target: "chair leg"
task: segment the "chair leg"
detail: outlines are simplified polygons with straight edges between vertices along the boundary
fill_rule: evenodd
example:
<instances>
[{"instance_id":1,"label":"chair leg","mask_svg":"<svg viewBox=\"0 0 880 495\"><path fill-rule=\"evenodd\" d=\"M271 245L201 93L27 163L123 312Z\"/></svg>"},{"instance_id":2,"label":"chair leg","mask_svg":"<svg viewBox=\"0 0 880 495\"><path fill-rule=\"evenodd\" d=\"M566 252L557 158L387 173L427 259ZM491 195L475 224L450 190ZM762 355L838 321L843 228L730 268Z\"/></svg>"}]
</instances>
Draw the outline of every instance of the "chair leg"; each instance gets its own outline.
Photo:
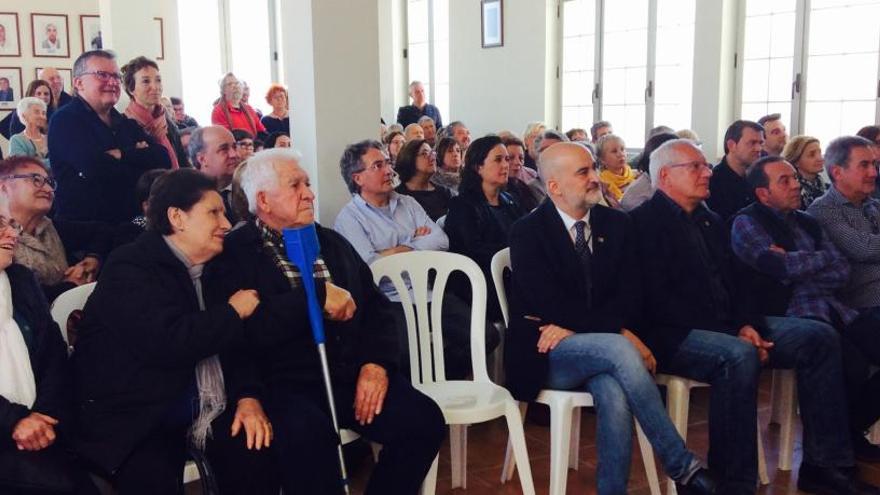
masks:
<instances>
[{"instance_id":1,"label":"chair leg","mask_svg":"<svg viewBox=\"0 0 880 495\"><path fill-rule=\"evenodd\" d=\"M423 482L419 495L434 495L436 490L438 466L439 455L435 457L435 458Z\"/></svg>"},{"instance_id":2,"label":"chair leg","mask_svg":"<svg viewBox=\"0 0 880 495\"><path fill-rule=\"evenodd\" d=\"M782 385L778 370L774 370L771 375L771 415L769 423L772 424L781 424L782 422L780 415L784 395L782 389Z\"/></svg>"},{"instance_id":3,"label":"chair leg","mask_svg":"<svg viewBox=\"0 0 880 495\"><path fill-rule=\"evenodd\" d=\"M635 421L637 436L646 472L647 479L649 484L651 495L661 495L660 485L655 462L653 450L638 421Z\"/></svg>"},{"instance_id":4,"label":"chair leg","mask_svg":"<svg viewBox=\"0 0 880 495\"><path fill-rule=\"evenodd\" d=\"M667 408L671 419L682 439L686 441L689 409L690 388L684 379L671 379L667 385ZM667 495L677 495L677 491L673 479L667 480Z\"/></svg>"},{"instance_id":5,"label":"chair leg","mask_svg":"<svg viewBox=\"0 0 880 495\"><path fill-rule=\"evenodd\" d=\"M571 455L570 446L573 422L572 413L573 408L568 401L559 400L550 403L551 422L550 475L550 495L564 495L566 490L568 469Z\"/></svg>"},{"instance_id":6,"label":"chair leg","mask_svg":"<svg viewBox=\"0 0 880 495\"><path fill-rule=\"evenodd\" d=\"M370 442L371 449L374 462L374 463L378 463L381 450L382 450L382 445L375 442Z\"/></svg>"},{"instance_id":7,"label":"chair leg","mask_svg":"<svg viewBox=\"0 0 880 495\"><path fill-rule=\"evenodd\" d=\"M467 425L450 425L450 446L451 468L451 487L466 489L467 444Z\"/></svg>"},{"instance_id":8,"label":"chair leg","mask_svg":"<svg viewBox=\"0 0 880 495\"><path fill-rule=\"evenodd\" d=\"M758 469L759 480L761 485L769 485L770 482L766 463L764 447L762 439L760 424L757 429L757 439Z\"/></svg>"},{"instance_id":9,"label":"chair leg","mask_svg":"<svg viewBox=\"0 0 880 495\"><path fill-rule=\"evenodd\" d=\"M793 370L778 370L773 373L775 386L778 377L780 396L778 417L780 428L779 470L791 472L794 446L794 433L795 423L797 419L796 378Z\"/></svg>"},{"instance_id":10,"label":"chair leg","mask_svg":"<svg viewBox=\"0 0 880 495\"><path fill-rule=\"evenodd\" d=\"M578 470L579 458L579 449L580 431L582 415L582 411L580 407L573 407L571 410L571 428L569 444L568 469Z\"/></svg>"},{"instance_id":11,"label":"chair leg","mask_svg":"<svg viewBox=\"0 0 880 495\"><path fill-rule=\"evenodd\" d=\"M500 337L498 345L492 354L492 374L491 378L494 383L503 386L505 381L503 361L505 341L506 329L502 322L496 322L493 325L498 332Z\"/></svg>"},{"instance_id":12,"label":"chair leg","mask_svg":"<svg viewBox=\"0 0 880 495\"><path fill-rule=\"evenodd\" d=\"M515 459L513 455L513 447L510 438L508 438L505 454L504 463L502 469L501 482L504 483L512 479L516 465ZM528 406L528 402L519 402L520 415L524 423L526 415Z\"/></svg>"},{"instance_id":13,"label":"chair leg","mask_svg":"<svg viewBox=\"0 0 880 495\"><path fill-rule=\"evenodd\" d=\"M518 467L518 471L523 495L535 495L534 482L532 476L525 439L522 418L515 404L516 403L510 402L506 409L505 415L509 432L509 437L513 447L514 454Z\"/></svg>"}]
</instances>

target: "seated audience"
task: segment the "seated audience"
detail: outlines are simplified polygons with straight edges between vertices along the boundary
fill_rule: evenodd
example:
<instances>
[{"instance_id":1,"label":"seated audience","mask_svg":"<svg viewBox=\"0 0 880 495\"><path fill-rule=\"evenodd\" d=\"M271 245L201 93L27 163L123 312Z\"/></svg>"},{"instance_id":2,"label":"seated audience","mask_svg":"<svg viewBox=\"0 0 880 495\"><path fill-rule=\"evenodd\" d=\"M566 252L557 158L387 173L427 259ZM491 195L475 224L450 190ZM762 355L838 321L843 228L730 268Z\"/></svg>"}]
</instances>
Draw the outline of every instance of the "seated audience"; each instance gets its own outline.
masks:
<instances>
[{"instance_id":1,"label":"seated audience","mask_svg":"<svg viewBox=\"0 0 880 495\"><path fill-rule=\"evenodd\" d=\"M53 110L57 110L69 103L73 100L73 97L65 91L64 84L64 80L57 69L52 67L45 67L37 73L37 79L45 81L49 83L53 96Z\"/></svg>"},{"instance_id":2,"label":"seated audience","mask_svg":"<svg viewBox=\"0 0 880 495\"><path fill-rule=\"evenodd\" d=\"M539 158L539 170L547 186L549 201L514 224L510 234L511 276L511 316L506 345L507 385L518 400L533 401L542 388L586 390L593 395L597 411L598 491L601 495L626 493L630 465L634 416L639 420L667 473L682 486L680 493L715 493L714 481L695 455L688 451L668 416L652 376L657 365L650 351L631 330L639 312L637 297L634 302L631 292L639 286L635 260L635 242L632 224L625 214L597 205L602 194L592 155L584 146L564 142L547 149Z\"/></svg>"},{"instance_id":3,"label":"seated audience","mask_svg":"<svg viewBox=\"0 0 880 495\"><path fill-rule=\"evenodd\" d=\"M874 125L870 125L861 128L856 135L864 138L870 141L876 145L880 145L880 126Z\"/></svg>"},{"instance_id":4,"label":"seated audience","mask_svg":"<svg viewBox=\"0 0 880 495\"><path fill-rule=\"evenodd\" d=\"M231 132L235 141L235 146L238 152L239 160L243 161L247 159L255 153L255 144L253 135L252 135L246 131L240 129L236 129Z\"/></svg>"},{"instance_id":5,"label":"seated audience","mask_svg":"<svg viewBox=\"0 0 880 495\"><path fill-rule=\"evenodd\" d=\"M141 56L133 59L122 68L124 88L130 99L129 104L125 111L126 116L136 121L153 140L161 145L167 153L171 162L172 169L189 166L184 148L181 143L177 127L166 112L160 100L162 96L162 79L156 62Z\"/></svg>"},{"instance_id":6,"label":"seated audience","mask_svg":"<svg viewBox=\"0 0 880 495\"><path fill-rule=\"evenodd\" d=\"M49 167L48 152L48 140L46 135L47 123L46 105L43 100L36 97L25 97L20 100L15 113L24 124L24 130L10 137L9 156L24 156L36 158Z\"/></svg>"},{"instance_id":7,"label":"seated audience","mask_svg":"<svg viewBox=\"0 0 880 495\"><path fill-rule=\"evenodd\" d=\"M342 493L336 452L338 439L330 423L320 364L308 319L304 291L297 269L286 256L281 230L314 224L314 199L306 172L299 166L299 155L291 150L265 150L248 161L241 180L250 210L257 218L229 234L226 247L237 255L237 272L243 279L243 286L256 289L265 308L259 319L248 323L260 337L250 351L259 356L257 372L265 386L266 410L273 423L273 451L279 463L284 493L335 494ZM437 454L445 434L444 417L434 401L414 389L409 380L397 370L399 350L390 303L374 283L370 269L344 237L331 230L315 224L322 252L315 265L315 281L323 300L327 351L340 427L351 429L384 446L367 486L365 494L416 493ZM382 155L372 173L389 168L386 156Z\"/></svg>"},{"instance_id":8,"label":"seated audience","mask_svg":"<svg viewBox=\"0 0 880 495\"><path fill-rule=\"evenodd\" d=\"M762 152L762 156L772 155L775 156L781 156L788 140L788 136L785 124L783 122L779 113L762 116L757 123L763 127L764 133L764 142Z\"/></svg>"},{"instance_id":9,"label":"seated audience","mask_svg":"<svg viewBox=\"0 0 880 495\"><path fill-rule=\"evenodd\" d=\"M198 127L188 127L179 130L179 133L182 147L188 152L190 139L193 132Z\"/></svg>"},{"instance_id":10,"label":"seated audience","mask_svg":"<svg viewBox=\"0 0 880 495\"><path fill-rule=\"evenodd\" d=\"M428 116L432 118L435 124L438 129L443 127L442 119L439 111L437 107L427 102L424 86L420 81L412 81L409 86L409 95L412 100L412 104L408 106L404 106L399 108L397 116L397 123L404 127L414 123L418 123L421 116Z\"/></svg>"},{"instance_id":11,"label":"seated audience","mask_svg":"<svg viewBox=\"0 0 880 495\"><path fill-rule=\"evenodd\" d=\"M241 103L248 106L254 111L258 118L258 119L262 119L263 115L262 111L258 108L253 107L249 105L249 101L250 89L248 83L244 80L240 80L242 87L242 96Z\"/></svg>"},{"instance_id":12,"label":"seated audience","mask_svg":"<svg viewBox=\"0 0 880 495\"><path fill-rule=\"evenodd\" d=\"M395 164L400 150L407 141L403 133L398 131L389 131L385 136L383 142L386 147L389 157L392 161L392 167Z\"/></svg>"},{"instance_id":13,"label":"seated audience","mask_svg":"<svg viewBox=\"0 0 880 495\"><path fill-rule=\"evenodd\" d=\"M463 161L461 149L457 142L451 137L440 138L435 148L438 165L437 173L433 176L432 181L434 184L442 186L450 190L453 195L457 195L461 177L460 173Z\"/></svg>"},{"instance_id":14,"label":"seated audience","mask_svg":"<svg viewBox=\"0 0 880 495\"><path fill-rule=\"evenodd\" d=\"M764 130L758 123L742 120L738 120L731 124L726 131L724 138L724 147L725 155L719 163L713 168L710 183L711 194L706 203L712 211L720 216L723 220L727 221L736 213L756 200L752 189L745 178L747 168L760 157L764 140L763 136Z\"/></svg>"},{"instance_id":15,"label":"seated audience","mask_svg":"<svg viewBox=\"0 0 880 495\"><path fill-rule=\"evenodd\" d=\"M608 191L616 201L620 201L627 187L638 177L639 173L632 170L626 161L627 156L624 140L615 134L608 134L599 139L596 145L598 161L602 170L599 175L601 182L605 184Z\"/></svg>"},{"instance_id":16,"label":"seated audience","mask_svg":"<svg viewBox=\"0 0 880 495\"><path fill-rule=\"evenodd\" d=\"M56 297L67 290L96 280L102 259L110 250L111 233L108 225L95 222L70 221L59 219L54 220L47 218L53 203L55 182L42 162L35 158L22 156L9 159L0 163L0 190L6 198L11 216L22 228L14 253L15 262L29 268L34 273L48 300L52 302Z\"/></svg>"},{"instance_id":17,"label":"seated audience","mask_svg":"<svg viewBox=\"0 0 880 495\"><path fill-rule=\"evenodd\" d=\"M365 141L348 146L340 162L343 178L354 196L337 216L334 229L345 237L368 264L382 257L415 250L447 251L449 238L414 198L394 192L390 187L390 166L374 167L387 159L378 142ZM464 379L471 371L470 340L470 306L451 293L444 295L442 310L445 364L447 379ZM409 355L408 332L403 307L395 304L393 312L402 353L401 361L408 370ZM500 341L497 332L491 325L486 327L486 351L491 353ZM401 152L401 160L411 161L412 148L420 152L431 148L422 140L419 147L409 142ZM401 298L389 280L379 284L382 291L392 302L400 302Z\"/></svg>"},{"instance_id":18,"label":"seated audience","mask_svg":"<svg viewBox=\"0 0 880 495\"><path fill-rule=\"evenodd\" d=\"M569 141L573 141L588 142L589 138L586 130L581 128L573 128L568 131L565 134Z\"/></svg>"},{"instance_id":19,"label":"seated audience","mask_svg":"<svg viewBox=\"0 0 880 495\"><path fill-rule=\"evenodd\" d=\"M249 209L247 198L241 186L241 177L248 164L248 161L243 161L236 167L232 177L230 201L232 210L235 215L235 217L239 219L237 224L233 225L233 230L244 225L245 222L252 221L254 218Z\"/></svg>"},{"instance_id":20,"label":"seated audience","mask_svg":"<svg viewBox=\"0 0 880 495\"><path fill-rule=\"evenodd\" d=\"M134 185L143 172L155 168L171 168L170 154L149 136L138 123L121 115L114 107L119 99L121 76L113 54L102 49L83 53L77 58L73 70L74 84L77 94L71 103L58 110L49 123L49 155L52 161L53 174L57 181L54 219L97 221L116 224L130 220L141 212L134 199Z\"/></svg>"},{"instance_id":21,"label":"seated audience","mask_svg":"<svg viewBox=\"0 0 880 495\"><path fill-rule=\"evenodd\" d=\"M525 167L525 150L523 142L515 137L501 138L510 158L508 182L506 189L524 211L530 211L537 207L545 197L542 181L537 177L537 173L532 169Z\"/></svg>"},{"instance_id":22,"label":"seated audience","mask_svg":"<svg viewBox=\"0 0 880 495\"><path fill-rule=\"evenodd\" d=\"M192 117L186 114L183 99L176 97L170 97L172 105L174 123L181 131L188 128L193 128L199 126L198 122ZM186 146L184 143L184 149Z\"/></svg>"},{"instance_id":23,"label":"seated audience","mask_svg":"<svg viewBox=\"0 0 880 495\"><path fill-rule=\"evenodd\" d=\"M472 143L465 156L465 165L461 173L462 177L458 195L451 199L444 228L449 238L450 251L468 256L479 265L487 279L491 280L491 258L500 250L508 246L508 235L512 224L525 213L522 209L505 190L509 175L509 155L499 136L490 135L479 138ZM487 316L492 321L500 321L501 315L493 283L488 285ZM464 301L470 300L470 290L459 285L456 289Z\"/></svg>"},{"instance_id":24,"label":"seated audience","mask_svg":"<svg viewBox=\"0 0 880 495\"><path fill-rule=\"evenodd\" d=\"M256 137L264 137L266 129L259 119L257 112L245 101L243 84L233 73L228 73L220 80L220 87L221 95L214 107L211 117L212 124L224 127L228 130L241 129L247 131Z\"/></svg>"},{"instance_id":25,"label":"seated audience","mask_svg":"<svg viewBox=\"0 0 880 495\"><path fill-rule=\"evenodd\" d=\"M200 171L214 180L216 184L224 206L227 219L233 225L239 220L234 211L231 204L231 183L234 170L242 161L232 133L223 127L217 126L209 126L195 130L192 136L189 149L190 158Z\"/></svg>"},{"instance_id":26,"label":"seated audience","mask_svg":"<svg viewBox=\"0 0 880 495\"><path fill-rule=\"evenodd\" d=\"M162 169L153 169L146 172L140 177L136 184L135 191L135 196L137 201L141 206L142 214L135 217L130 221L117 225L114 232L113 249L134 241L147 229L147 211L149 203L149 196L153 183L161 176L169 171Z\"/></svg>"},{"instance_id":27,"label":"seated audience","mask_svg":"<svg viewBox=\"0 0 880 495\"><path fill-rule=\"evenodd\" d=\"M591 142L594 146L601 137L607 134L613 134L613 129L611 123L607 121L597 121L591 126L590 131Z\"/></svg>"},{"instance_id":28,"label":"seated audience","mask_svg":"<svg viewBox=\"0 0 880 495\"><path fill-rule=\"evenodd\" d=\"M620 208L628 212L634 209L649 199L654 194L654 190L650 176L649 166L651 153L664 143L677 138L676 134L672 133L661 133L650 137L645 144L644 147L635 164L635 168L638 172L638 176L626 189L620 201Z\"/></svg>"},{"instance_id":29,"label":"seated audience","mask_svg":"<svg viewBox=\"0 0 880 495\"><path fill-rule=\"evenodd\" d=\"M289 101L287 90L281 84L271 84L265 96L266 102L272 106L272 112L262 117L261 121L268 134L279 132L290 134Z\"/></svg>"},{"instance_id":30,"label":"seated audience","mask_svg":"<svg viewBox=\"0 0 880 495\"><path fill-rule=\"evenodd\" d=\"M424 132L422 127L418 124L411 124L405 127L404 136L407 142L415 140L424 140Z\"/></svg>"},{"instance_id":31,"label":"seated audience","mask_svg":"<svg viewBox=\"0 0 880 495\"><path fill-rule=\"evenodd\" d=\"M433 119L426 115L419 118L418 124L422 127L423 131L424 138L433 149L436 144L436 139L437 131L435 123Z\"/></svg>"},{"instance_id":32,"label":"seated audience","mask_svg":"<svg viewBox=\"0 0 880 495\"><path fill-rule=\"evenodd\" d=\"M43 133L47 131L48 121L56 108L53 94L49 82L38 79L30 83L24 94L25 97L36 97L45 103L46 107L46 123L43 127ZM24 131L25 129L25 124L18 112L11 112L9 127L9 136L11 137Z\"/></svg>"},{"instance_id":33,"label":"seated audience","mask_svg":"<svg viewBox=\"0 0 880 495\"><path fill-rule=\"evenodd\" d=\"M283 132L275 132L267 137L264 145L264 149L279 148L289 148L293 145L290 137L287 133Z\"/></svg>"},{"instance_id":34,"label":"seated audience","mask_svg":"<svg viewBox=\"0 0 880 495\"><path fill-rule=\"evenodd\" d=\"M534 147L536 151L536 159L544 150L557 143L562 142L568 142L568 138L564 135L552 128L548 128L537 135L534 141Z\"/></svg>"},{"instance_id":35,"label":"seated audience","mask_svg":"<svg viewBox=\"0 0 880 495\"><path fill-rule=\"evenodd\" d=\"M542 122L530 122L523 133L523 142L526 149L525 166L533 170L537 170L537 150L534 146L534 142L537 136L545 131L546 125Z\"/></svg>"},{"instance_id":36,"label":"seated audience","mask_svg":"<svg viewBox=\"0 0 880 495\"><path fill-rule=\"evenodd\" d=\"M758 201L741 211L734 219L731 235L733 251L746 268L744 272L757 301L757 310L769 320L784 317L813 320L826 323L827 328L814 330L815 336L804 336L813 325L797 329L803 340L799 345L798 353L806 352L805 343L815 340L811 345L831 349L838 355L842 346L844 374L840 370L839 357L834 356L834 366L817 375L810 375L791 357L785 359L795 366L809 391L799 394L801 415L804 419L804 453L808 464L817 465L829 462L836 466L854 466L852 449L863 460L880 461L880 449L871 445L864 437L865 431L876 419L860 424L867 412L861 394L871 391L861 389L868 372L860 351L861 340L875 332L877 321L859 317L857 312L840 302L833 292L847 284L850 268L848 261L828 238L817 221L810 215L800 211L800 188L794 167L781 157L772 155L756 161L747 172L747 179L754 188ZM846 414L846 408L832 408L830 404L841 404L840 391L843 387L842 376L846 376L850 423L856 428L851 436L852 446L847 443L841 420ZM834 439L830 449L823 443L822 438ZM822 432L814 431L816 427L824 428ZM821 371L816 367L810 373ZM780 348L770 354L776 355Z\"/></svg>"},{"instance_id":37,"label":"seated audience","mask_svg":"<svg viewBox=\"0 0 880 495\"><path fill-rule=\"evenodd\" d=\"M659 125L651 129L648 133L648 138L661 134L668 133L675 133L675 130L668 126L664 125Z\"/></svg>"},{"instance_id":38,"label":"seated audience","mask_svg":"<svg viewBox=\"0 0 880 495\"><path fill-rule=\"evenodd\" d=\"M449 201L453 195L450 190L431 181L437 170L437 158L436 154L426 140L414 140L408 142L401 150L394 171L399 175L400 185L395 188L396 192L412 197L424 210L432 221L436 221L447 213Z\"/></svg>"},{"instance_id":39,"label":"seated audience","mask_svg":"<svg viewBox=\"0 0 880 495\"><path fill-rule=\"evenodd\" d=\"M830 185L822 174L824 163L821 147L818 139L808 136L796 136L787 142L781 155L784 159L796 168L802 201L799 209L806 210L815 199L823 195Z\"/></svg>"},{"instance_id":40,"label":"seated audience","mask_svg":"<svg viewBox=\"0 0 880 495\"><path fill-rule=\"evenodd\" d=\"M702 145L698 135L693 130L689 129L682 129L675 132L678 137L682 139L688 139L692 141L699 147Z\"/></svg>"},{"instance_id":41,"label":"seated audience","mask_svg":"<svg viewBox=\"0 0 880 495\"><path fill-rule=\"evenodd\" d=\"M100 281L85 306L73 360L76 394L77 428L74 444L77 454L107 478L119 493L182 493L182 474L188 444L206 454L222 493L279 493L264 450L272 443L272 427L256 395L262 390L241 350L246 341L246 321L259 311L260 298L255 290L231 288L228 279L238 267L229 263L223 253L223 239L229 228L214 181L195 170L181 169L160 177L154 185L147 210L149 230L135 242L116 250L105 265Z\"/></svg>"},{"instance_id":42,"label":"seated audience","mask_svg":"<svg viewBox=\"0 0 880 495\"><path fill-rule=\"evenodd\" d=\"M447 135L451 137L457 141L464 154L471 143L471 135L469 129L460 121L453 121L447 128Z\"/></svg>"},{"instance_id":43,"label":"seated audience","mask_svg":"<svg viewBox=\"0 0 880 495\"><path fill-rule=\"evenodd\" d=\"M631 212L638 238L636 259L640 260L645 302L640 336L656 355L658 371L710 383L709 438L709 467L722 478L719 493L754 493L757 480L756 410L758 377L762 363L771 367L796 368L803 416L810 440L798 478L798 488L811 493L877 493L855 479L843 411L828 404L844 405L838 341L834 331L822 322L803 318L765 317L755 310L754 287L747 287L734 262L729 239L729 229L722 219L702 204L709 195L712 171L702 152L688 139L664 142L651 156L651 176L658 190L650 200Z\"/></svg>"}]
</instances>

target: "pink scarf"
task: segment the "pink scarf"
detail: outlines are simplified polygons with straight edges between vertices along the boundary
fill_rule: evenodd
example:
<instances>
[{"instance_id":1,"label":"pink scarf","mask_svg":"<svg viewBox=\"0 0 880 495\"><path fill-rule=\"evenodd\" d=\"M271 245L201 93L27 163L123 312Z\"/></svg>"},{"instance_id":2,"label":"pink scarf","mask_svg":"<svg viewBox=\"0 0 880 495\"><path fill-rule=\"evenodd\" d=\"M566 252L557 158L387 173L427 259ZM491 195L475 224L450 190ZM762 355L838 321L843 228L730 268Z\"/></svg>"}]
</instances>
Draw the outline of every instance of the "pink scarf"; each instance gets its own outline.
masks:
<instances>
[{"instance_id":1,"label":"pink scarf","mask_svg":"<svg viewBox=\"0 0 880 495\"><path fill-rule=\"evenodd\" d=\"M156 105L155 110L151 113L147 108L133 100L131 100L124 113L127 116L138 122L144 130L165 148L170 158L173 169L178 169L179 165L175 151L168 137L168 132L166 116L164 108L160 105Z\"/></svg>"}]
</instances>

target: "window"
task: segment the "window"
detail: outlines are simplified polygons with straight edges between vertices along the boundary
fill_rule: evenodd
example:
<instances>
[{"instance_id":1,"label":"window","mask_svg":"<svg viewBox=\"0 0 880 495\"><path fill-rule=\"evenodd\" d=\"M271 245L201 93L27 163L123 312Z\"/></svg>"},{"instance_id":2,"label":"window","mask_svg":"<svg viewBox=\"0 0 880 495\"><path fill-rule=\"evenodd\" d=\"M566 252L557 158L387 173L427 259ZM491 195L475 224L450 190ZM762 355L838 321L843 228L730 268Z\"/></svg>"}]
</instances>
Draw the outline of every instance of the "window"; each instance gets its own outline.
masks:
<instances>
[{"instance_id":1,"label":"window","mask_svg":"<svg viewBox=\"0 0 880 495\"><path fill-rule=\"evenodd\" d=\"M229 45L230 53L231 71L240 79L247 82L250 91L249 104L265 113L269 113L273 110L263 97L272 81L272 54L270 49L269 28L270 22L269 7L267 0L256 1L248 0L228 0L229 12L230 41ZM255 30L255 26L265 26Z\"/></svg>"},{"instance_id":2,"label":"window","mask_svg":"<svg viewBox=\"0 0 880 495\"><path fill-rule=\"evenodd\" d=\"M407 35L408 83L417 80L423 83L428 101L436 106L444 120L444 124L448 124L449 116L449 0L407 0Z\"/></svg>"},{"instance_id":3,"label":"window","mask_svg":"<svg viewBox=\"0 0 880 495\"><path fill-rule=\"evenodd\" d=\"M189 0L178 3L179 25L187 27L179 31L180 39L183 100L187 113L192 116L202 125L210 125L214 100L220 95L218 83L223 71L221 59L219 8L217 0Z\"/></svg>"},{"instance_id":4,"label":"window","mask_svg":"<svg viewBox=\"0 0 880 495\"><path fill-rule=\"evenodd\" d=\"M695 10L695 0L566 0L563 6L562 115L561 123L564 130L574 127L589 128L594 121L607 120L630 147L641 147L648 129L661 124L676 128L690 127L691 121Z\"/></svg>"}]
</instances>

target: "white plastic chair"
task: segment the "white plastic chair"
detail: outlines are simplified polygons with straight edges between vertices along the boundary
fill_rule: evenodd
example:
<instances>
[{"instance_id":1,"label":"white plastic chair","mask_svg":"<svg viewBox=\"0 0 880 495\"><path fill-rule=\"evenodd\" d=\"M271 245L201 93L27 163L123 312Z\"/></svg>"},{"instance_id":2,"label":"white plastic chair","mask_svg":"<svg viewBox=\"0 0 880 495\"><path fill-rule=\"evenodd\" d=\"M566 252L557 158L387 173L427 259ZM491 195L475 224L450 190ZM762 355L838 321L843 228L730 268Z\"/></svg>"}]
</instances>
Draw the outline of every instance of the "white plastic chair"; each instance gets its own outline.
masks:
<instances>
[{"instance_id":1,"label":"white plastic chair","mask_svg":"<svg viewBox=\"0 0 880 495\"><path fill-rule=\"evenodd\" d=\"M550 406L551 452L550 495L563 495L566 490L568 468L578 470L579 447L581 416L581 408L593 406L593 399L590 393L583 392L542 389L534 401ZM509 310L503 277L505 269L510 269L510 253L508 247L494 254L491 264L492 276L505 325L509 323ZM650 488L652 495L660 495L660 487L652 448L637 421L636 430ZM502 483L512 478L515 464L511 456L511 443L508 442L502 474ZM520 402L521 415L525 418L528 403Z\"/></svg>"},{"instance_id":2,"label":"white plastic chair","mask_svg":"<svg viewBox=\"0 0 880 495\"><path fill-rule=\"evenodd\" d=\"M770 423L777 423L780 427L780 445L778 469L785 471L792 471L795 430L794 431L798 413L797 400L796 377L795 371L791 369L772 369L771 400L772 407Z\"/></svg>"},{"instance_id":3,"label":"white plastic chair","mask_svg":"<svg viewBox=\"0 0 880 495\"><path fill-rule=\"evenodd\" d=\"M465 425L483 422L504 416L512 439L514 455L520 466L519 475L523 494L531 495L535 494L520 412L516 402L508 391L492 382L488 377L485 352L486 282L482 271L470 258L457 254L433 251L418 251L398 254L378 259L371 266L376 284L386 277L392 282L400 295L408 327L408 346L411 380L415 388L429 396L439 405L450 428L450 441L453 472L453 487L466 487L465 471L466 437ZM441 312L443 296L450 274L457 271L468 277L472 289L471 314L471 358L473 373L473 380L447 380L445 376ZM437 462L436 458L423 484L423 494L433 494L436 488ZM428 292L432 275L434 275L431 312L428 307ZM408 277L415 299L411 298L404 275Z\"/></svg>"}]
</instances>

